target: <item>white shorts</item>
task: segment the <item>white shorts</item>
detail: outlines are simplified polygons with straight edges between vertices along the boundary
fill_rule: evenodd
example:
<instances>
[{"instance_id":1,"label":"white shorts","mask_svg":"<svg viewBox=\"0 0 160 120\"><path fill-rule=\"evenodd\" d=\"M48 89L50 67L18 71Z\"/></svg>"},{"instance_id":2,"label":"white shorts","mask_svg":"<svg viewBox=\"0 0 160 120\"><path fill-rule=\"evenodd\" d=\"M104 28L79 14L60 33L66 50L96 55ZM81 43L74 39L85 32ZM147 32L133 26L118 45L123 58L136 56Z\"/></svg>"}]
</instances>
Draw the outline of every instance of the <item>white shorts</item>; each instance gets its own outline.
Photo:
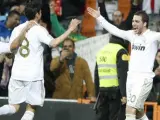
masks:
<instances>
[{"instance_id":1,"label":"white shorts","mask_svg":"<svg viewBox=\"0 0 160 120\"><path fill-rule=\"evenodd\" d=\"M127 105L137 109L138 110L143 110L144 108L144 103L146 100L152 88L153 80L153 78L148 76L146 78L144 75L136 74L128 74L127 81Z\"/></svg>"},{"instance_id":2,"label":"white shorts","mask_svg":"<svg viewBox=\"0 0 160 120\"><path fill-rule=\"evenodd\" d=\"M44 101L45 97L44 81L43 80L33 81L24 81L16 80L11 78L9 84L9 89L8 87L9 93L9 100L8 98L9 104L19 104L25 102L31 105L39 106L43 106Z\"/></svg>"}]
</instances>

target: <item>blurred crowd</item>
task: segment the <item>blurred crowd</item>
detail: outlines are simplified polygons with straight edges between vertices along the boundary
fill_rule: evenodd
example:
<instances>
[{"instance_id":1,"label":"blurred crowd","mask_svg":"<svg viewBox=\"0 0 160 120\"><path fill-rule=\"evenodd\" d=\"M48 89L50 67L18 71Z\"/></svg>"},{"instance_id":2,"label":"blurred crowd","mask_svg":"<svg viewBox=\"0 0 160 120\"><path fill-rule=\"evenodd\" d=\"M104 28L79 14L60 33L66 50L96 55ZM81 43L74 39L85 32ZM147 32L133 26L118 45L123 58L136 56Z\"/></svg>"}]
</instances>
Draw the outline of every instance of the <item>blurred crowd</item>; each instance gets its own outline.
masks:
<instances>
[{"instance_id":1,"label":"blurred crowd","mask_svg":"<svg viewBox=\"0 0 160 120\"><path fill-rule=\"evenodd\" d=\"M57 48L51 50L48 46L44 46L44 74L46 94L46 98L69 99L88 98L94 101L97 94L97 89L95 89L94 81L91 74L87 61L83 58L79 56L75 51L75 42L87 39L87 36L81 34L82 25L79 25L71 35ZM83 21L85 12L86 4L89 0L53 0L52 2L48 0L43 0L41 1L37 0L37 2L42 2L42 18L40 24L45 28L55 37L62 35L66 30L69 25L69 23L74 17ZM16 26L27 21L27 19L25 16L25 4L30 0L0 0L0 41L4 42L8 42L12 31ZM123 13L118 10L114 11L112 16L112 20L109 19L108 14L105 7L106 3L112 2L114 0L97 0L99 1L94 1L100 8L101 15L113 24L122 29L128 30L132 28L132 18L134 13L139 10L146 10L151 17L154 22L153 16L159 17L159 9L155 5L156 11L151 5L151 9L144 5L150 5L147 0L130 0L131 7L127 18L124 21ZM0 96L8 96L8 84L14 59L14 55L10 54L0 54ZM154 78L154 83L152 91L148 99L150 101L158 101L160 104L160 51L158 51L155 60L155 65L153 70L156 75ZM156 21L156 24L153 29L160 31L160 21ZM124 41L123 47L130 51L129 43ZM101 33L102 35L108 32L102 29ZM153 25L151 20L150 26L152 30ZM112 39L117 39L116 37L112 36ZM54 54L51 53L54 52Z\"/></svg>"}]
</instances>

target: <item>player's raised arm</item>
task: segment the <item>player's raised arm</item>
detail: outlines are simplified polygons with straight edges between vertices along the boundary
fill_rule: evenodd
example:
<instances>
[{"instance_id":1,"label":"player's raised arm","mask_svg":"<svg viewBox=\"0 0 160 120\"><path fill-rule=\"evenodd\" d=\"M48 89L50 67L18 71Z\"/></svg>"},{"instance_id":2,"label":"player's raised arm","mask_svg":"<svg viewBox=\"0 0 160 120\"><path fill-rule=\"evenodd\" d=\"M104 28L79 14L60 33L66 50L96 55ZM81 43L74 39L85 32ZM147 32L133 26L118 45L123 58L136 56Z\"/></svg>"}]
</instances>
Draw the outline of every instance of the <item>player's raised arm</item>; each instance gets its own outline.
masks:
<instances>
[{"instance_id":1,"label":"player's raised arm","mask_svg":"<svg viewBox=\"0 0 160 120\"><path fill-rule=\"evenodd\" d=\"M101 16L99 8L97 9L99 10L96 10L90 7L88 7L87 10L90 15L97 19L98 23L105 29L110 33L118 37L128 40L128 38L129 38L127 33L129 32L120 29L110 23Z\"/></svg>"},{"instance_id":2,"label":"player's raised arm","mask_svg":"<svg viewBox=\"0 0 160 120\"><path fill-rule=\"evenodd\" d=\"M53 40L52 41L50 44L51 47L56 47L68 37L71 32L75 29L76 29L77 25L80 24L81 21L77 19L72 19L71 23L70 21L70 26L69 27L66 31L65 33L58 37Z\"/></svg>"}]
</instances>

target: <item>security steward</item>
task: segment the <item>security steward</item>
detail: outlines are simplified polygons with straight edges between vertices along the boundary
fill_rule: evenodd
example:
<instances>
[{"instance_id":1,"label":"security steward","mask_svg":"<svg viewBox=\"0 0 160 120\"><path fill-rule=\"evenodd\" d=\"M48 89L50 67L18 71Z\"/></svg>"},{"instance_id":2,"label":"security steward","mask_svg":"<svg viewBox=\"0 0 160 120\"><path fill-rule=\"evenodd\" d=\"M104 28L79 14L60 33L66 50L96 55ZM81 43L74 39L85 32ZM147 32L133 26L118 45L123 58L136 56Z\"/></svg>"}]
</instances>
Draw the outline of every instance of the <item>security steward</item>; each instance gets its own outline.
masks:
<instances>
[{"instance_id":1,"label":"security steward","mask_svg":"<svg viewBox=\"0 0 160 120\"><path fill-rule=\"evenodd\" d=\"M96 58L95 80L95 85L97 97L97 100L95 104L94 108L96 111L98 120L125 120L125 113L126 93L126 81L127 77L128 65L129 56L127 50L125 49L126 45L125 44L125 40L115 38L110 40L110 42L106 45L97 53Z\"/></svg>"}]
</instances>

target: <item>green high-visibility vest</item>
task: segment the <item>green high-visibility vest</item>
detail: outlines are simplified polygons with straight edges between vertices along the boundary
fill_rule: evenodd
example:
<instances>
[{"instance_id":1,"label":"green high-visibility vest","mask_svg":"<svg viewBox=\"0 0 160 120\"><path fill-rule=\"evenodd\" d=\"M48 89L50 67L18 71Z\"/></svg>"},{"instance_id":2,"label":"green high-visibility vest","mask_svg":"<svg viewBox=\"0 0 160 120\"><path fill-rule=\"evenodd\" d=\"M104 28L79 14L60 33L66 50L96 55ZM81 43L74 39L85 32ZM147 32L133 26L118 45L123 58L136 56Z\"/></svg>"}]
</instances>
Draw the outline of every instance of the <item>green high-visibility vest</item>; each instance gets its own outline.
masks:
<instances>
[{"instance_id":1,"label":"green high-visibility vest","mask_svg":"<svg viewBox=\"0 0 160 120\"><path fill-rule=\"evenodd\" d=\"M101 49L97 54L96 57L96 61L98 66L98 70L99 78L100 82L99 87L115 87L119 86L117 72L117 67L116 63L117 59L117 54L120 49L124 49L121 45L117 44L109 43Z\"/></svg>"}]
</instances>

